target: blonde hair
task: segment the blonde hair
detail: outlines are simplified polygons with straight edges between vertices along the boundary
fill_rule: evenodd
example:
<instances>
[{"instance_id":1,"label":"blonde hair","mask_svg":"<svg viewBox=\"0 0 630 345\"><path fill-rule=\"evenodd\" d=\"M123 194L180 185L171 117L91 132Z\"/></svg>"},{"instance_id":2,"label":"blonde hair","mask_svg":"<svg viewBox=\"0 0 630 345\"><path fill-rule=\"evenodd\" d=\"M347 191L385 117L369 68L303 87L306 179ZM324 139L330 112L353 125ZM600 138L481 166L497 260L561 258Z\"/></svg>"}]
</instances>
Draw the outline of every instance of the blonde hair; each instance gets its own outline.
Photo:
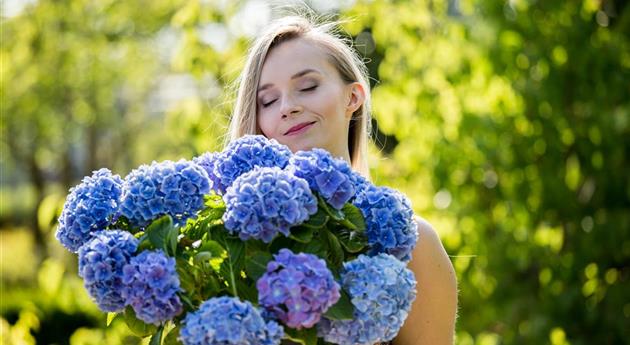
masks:
<instances>
[{"instance_id":1,"label":"blonde hair","mask_svg":"<svg viewBox=\"0 0 630 345\"><path fill-rule=\"evenodd\" d=\"M367 151L371 121L371 104L370 89L367 68L358 55L346 44L344 39L337 35L334 31L339 22L329 22L321 24L315 24L310 20L302 16L291 15L275 20L268 27L253 43L249 50L247 60L238 81L238 91L233 114L230 123L228 140L231 141L248 134L261 134L257 124L257 109L256 94L264 61L270 50L284 42L300 38L306 39L323 49L329 57L331 63L337 70L342 80L348 84L355 82L360 83L365 91L365 99L363 103L352 115L350 122L348 137L348 146L350 154L352 168L369 179L369 170L367 158Z\"/></svg>"}]
</instances>

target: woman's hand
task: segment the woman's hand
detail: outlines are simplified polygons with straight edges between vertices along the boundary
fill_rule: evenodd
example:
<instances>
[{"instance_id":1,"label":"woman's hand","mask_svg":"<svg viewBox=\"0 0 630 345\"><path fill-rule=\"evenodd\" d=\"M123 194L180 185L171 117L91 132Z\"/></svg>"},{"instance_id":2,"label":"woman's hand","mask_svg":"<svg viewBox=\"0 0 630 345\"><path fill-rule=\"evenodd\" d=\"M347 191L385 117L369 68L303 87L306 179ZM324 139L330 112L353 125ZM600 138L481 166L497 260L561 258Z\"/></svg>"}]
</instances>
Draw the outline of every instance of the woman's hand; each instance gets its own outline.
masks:
<instances>
[{"instance_id":1,"label":"woman's hand","mask_svg":"<svg viewBox=\"0 0 630 345\"><path fill-rule=\"evenodd\" d=\"M416 217L419 235L418 243L412 254L412 259L407 266L414 272L417 282L417 297L405 322L394 342L394 345L452 345L454 336L455 324L457 313L457 283L454 268L436 232L428 222L420 217Z\"/></svg>"}]
</instances>

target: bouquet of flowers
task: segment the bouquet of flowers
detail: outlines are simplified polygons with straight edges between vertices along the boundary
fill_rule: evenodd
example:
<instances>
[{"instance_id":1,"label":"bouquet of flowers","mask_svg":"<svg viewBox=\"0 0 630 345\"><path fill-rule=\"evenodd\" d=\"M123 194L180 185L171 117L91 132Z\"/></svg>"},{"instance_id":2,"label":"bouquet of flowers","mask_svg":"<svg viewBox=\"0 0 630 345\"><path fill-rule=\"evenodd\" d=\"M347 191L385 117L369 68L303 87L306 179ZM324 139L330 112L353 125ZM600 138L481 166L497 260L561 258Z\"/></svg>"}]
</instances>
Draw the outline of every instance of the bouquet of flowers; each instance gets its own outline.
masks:
<instances>
[{"instance_id":1,"label":"bouquet of flowers","mask_svg":"<svg viewBox=\"0 0 630 345\"><path fill-rule=\"evenodd\" d=\"M108 312L108 324L115 318L123 318L132 331L142 337L151 336L150 344L250 344L273 345L286 340L303 344L369 344L392 340L400 329L416 296L416 282L411 271L405 267L417 240L417 230L408 198L393 189L375 186L351 169L347 163L320 149L293 153L285 146L261 136L246 136L233 142L222 152L206 153L191 160L155 162L135 168L123 179L106 169L96 171L70 190L60 217L56 236L63 246L78 255L78 271L89 294L101 310Z\"/></svg>"}]
</instances>

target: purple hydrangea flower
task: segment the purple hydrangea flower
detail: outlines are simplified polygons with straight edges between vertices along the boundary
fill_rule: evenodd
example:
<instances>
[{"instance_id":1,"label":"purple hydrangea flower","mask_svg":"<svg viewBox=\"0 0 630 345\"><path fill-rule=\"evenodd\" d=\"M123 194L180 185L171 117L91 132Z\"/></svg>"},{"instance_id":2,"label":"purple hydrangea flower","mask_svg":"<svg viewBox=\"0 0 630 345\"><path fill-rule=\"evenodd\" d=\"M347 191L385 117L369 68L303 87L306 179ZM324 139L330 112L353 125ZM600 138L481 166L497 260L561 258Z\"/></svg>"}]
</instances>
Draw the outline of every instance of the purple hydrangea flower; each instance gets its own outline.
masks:
<instances>
[{"instance_id":1,"label":"purple hydrangea flower","mask_svg":"<svg viewBox=\"0 0 630 345\"><path fill-rule=\"evenodd\" d=\"M143 251L137 256L133 257L123 269L123 284L122 295L126 301L135 311L137 318L147 323L158 325L174 317L182 312L182 304L176 293L180 290L180 282L176 270L175 259L167 256L160 250L155 251Z\"/></svg>"},{"instance_id":2,"label":"purple hydrangea flower","mask_svg":"<svg viewBox=\"0 0 630 345\"><path fill-rule=\"evenodd\" d=\"M193 157L193 162L198 165L202 167L207 173L209 177L210 183L210 189L218 193L221 192L219 186L221 186L221 180L215 171L215 168L219 158L219 153L213 152L207 152L202 155L194 158Z\"/></svg>"},{"instance_id":3,"label":"purple hydrangea flower","mask_svg":"<svg viewBox=\"0 0 630 345\"><path fill-rule=\"evenodd\" d=\"M159 163L154 162L150 165L143 165L131 172L125 179L122 200L121 213L130 220L131 225L144 227L160 216L170 215L176 225L184 225L187 219L195 216L197 211L204 207L204 195L208 194L210 190L209 185L210 181L206 172L203 168L192 162L183 160L177 162L165 161Z\"/></svg>"},{"instance_id":4,"label":"purple hydrangea flower","mask_svg":"<svg viewBox=\"0 0 630 345\"><path fill-rule=\"evenodd\" d=\"M275 260L268 262L266 273L256 283L259 299L259 304L289 327L298 329L311 327L320 321L321 315L340 299L340 287L327 267L325 261L314 255L305 253L295 254L287 249L281 249L278 254L274 255Z\"/></svg>"},{"instance_id":5,"label":"purple hydrangea flower","mask_svg":"<svg viewBox=\"0 0 630 345\"><path fill-rule=\"evenodd\" d=\"M86 242L90 239L92 232L102 230L116 218L121 199L123 180L117 175L112 175L110 170L104 168L93 172L92 175L83 179L81 184L71 188L59 219L59 225L56 233L56 237L64 247L74 253Z\"/></svg>"},{"instance_id":6,"label":"purple hydrangea flower","mask_svg":"<svg viewBox=\"0 0 630 345\"><path fill-rule=\"evenodd\" d=\"M340 209L355 195L355 187L352 178L352 171L350 165L344 160L333 158L329 152L322 149L316 148L309 151L300 151L291 157L288 165L286 169L298 177L304 178L308 182L311 189L317 192L331 205L336 209Z\"/></svg>"},{"instance_id":7,"label":"purple hydrangea flower","mask_svg":"<svg viewBox=\"0 0 630 345\"><path fill-rule=\"evenodd\" d=\"M125 300L121 293L124 285L122 280L124 267L137 250L138 240L128 232L119 230L107 230L94 233L92 239L81 246L78 252L78 273L83 278L85 288L101 310L108 312L114 312L121 311L126 305Z\"/></svg>"},{"instance_id":8,"label":"purple hydrangea flower","mask_svg":"<svg viewBox=\"0 0 630 345\"><path fill-rule=\"evenodd\" d=\"M228 187L240 176L245 173L250 171L256 167L275 167L284 168L287 164L292 153L288 147L280 144L274 139L268 139L261 135L246 135L230 143L217 159L215 165L213 173L218 177L219 183L212 188L224 194Z\"/></svg>"},{"instance_id":9,"label":"purple hydrangea flower","mask_svg":"<svg viewBox=\"0 0 630 345\"><path fill-rule=\"evenodd\" d=\"M237 233L242 240L253 238L269 243L279 232L288 237L291 226L300 224L317 211L317 201L308 186L307 182L277 167L258 167L253 170L240 176L228 189L223 198L226 205L226 211L223 217L226 229L231 233Z\"/></svg>"},{"instance_id":10,"label":"purple hydrangea flower","mask_svg":"<svg viewBox=\"0 0 630 345\"><path fill-rule=\"evenodd\" d=\"M389 341L393 339L401 328L416 297L416 283L413 273L405 267L404 263L387 254L380 254L373 257L361 255L355 260L344 263L344 268L341 275L343 289L349 293L352 303L355 308L353 320L330 320L324 317L318 325L318 335L323 337L325 341L343 345L370 344Z\"/></svg>"},{"instance_id":11,"label":"purple hydrangea flower","mask_svg":"<svg viewBox=\"0 0 630 345\"><path fill-rule=\"evenodd\" d=\"M370 249L368 255L375 255L382 252L390 254L403 261L410 261L411 253L415 246L418 238L417 225L413 217L413 212L410 202L402 193L387 187L378 187L370 184L357 194L353 202L362 212L366 220L368 242Z\"/></svg>"},{"instance_id":12,"label":"purple hydrangea flower","mask_svg":"<svg viewBox=\"0 0 630 345\"><path fill-rule=\"evenodd\" d=\"M274 321L265 321L258 310L248 301L242 302L235 298L225 296L210 299L202 303L198 311L188 313L183 321L179 339L185 345L235 345L239 344L262 345L275 345L279 344L284 333L283 328Z\"/></svg>"}]
</instances>

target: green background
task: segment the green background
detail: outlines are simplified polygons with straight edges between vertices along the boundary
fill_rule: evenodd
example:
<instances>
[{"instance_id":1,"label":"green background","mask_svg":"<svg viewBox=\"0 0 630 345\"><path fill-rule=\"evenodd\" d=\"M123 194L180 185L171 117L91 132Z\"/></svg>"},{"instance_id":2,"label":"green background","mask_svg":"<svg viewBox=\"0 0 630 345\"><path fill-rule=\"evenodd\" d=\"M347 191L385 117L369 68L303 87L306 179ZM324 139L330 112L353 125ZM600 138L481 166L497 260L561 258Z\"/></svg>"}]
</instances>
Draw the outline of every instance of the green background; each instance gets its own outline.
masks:
<instances>
[{"instance_id":1,"label":"green background","mask_svg":"<svg viewBox=\"0 0 630 345\"><path fill-rule=\"evenodd\" d=\"M305 2L321 13L348 21L342 27L369 66L373 90L374 142L369 151L374 182L403 190L412 200L416 213L429 220L438 231L457 271L460 294L456 344L624 344L630 337L630 191L629 174L630 122L630 7L626 1L541 1L514 0L386 1L345 1L338 7L322 1ZM138 165L156 160L188 158L221 148L234 98L234 82L244 62L249 40L275 13L263 2L151 0L3 1L0 59L1 86L0 195L1 340L3 344L139 344L119 321L105 328L105 317L88 298L76 273L76 257L65 251L54 238L56 222L68 190L94 169L106 167L123 176Z\"/></svg>"}]
</instances>

